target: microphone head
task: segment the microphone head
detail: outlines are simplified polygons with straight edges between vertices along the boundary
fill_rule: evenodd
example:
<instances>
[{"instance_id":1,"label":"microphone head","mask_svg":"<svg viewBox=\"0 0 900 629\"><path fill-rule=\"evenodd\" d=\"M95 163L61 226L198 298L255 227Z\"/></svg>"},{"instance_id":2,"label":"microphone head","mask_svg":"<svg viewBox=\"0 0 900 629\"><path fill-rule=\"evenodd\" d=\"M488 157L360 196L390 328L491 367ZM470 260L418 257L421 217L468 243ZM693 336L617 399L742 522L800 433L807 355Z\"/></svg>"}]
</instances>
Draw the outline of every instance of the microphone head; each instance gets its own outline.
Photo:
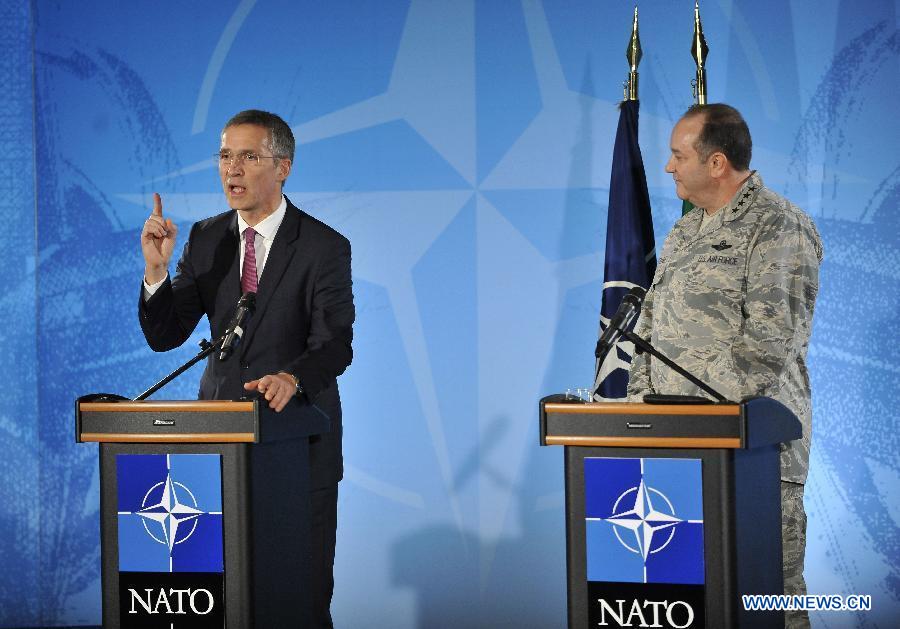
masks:
<instances>
[{"instance_id":1,"label":"microphone head","mask_svg":"<svg viewBox=\"0 0 900 629\"><path fill-rule=\"evenodd\" d=\"M255 306L256 292L246 292L241 297L236 307L232 320L229 324L229 326L221 340L219 359L221 361L227 360L231 355L234 349L243 337L244 331L244 327L248 319L255 310Z\"/></svg>"},{"instance_id":2,"label":"microphone head","mask_svg":"<svg viewBox=\"0 0 900 629\"><path fill-rule=\"evenodd\" d=\"M630 303L635 307L639 308L646 294L646 290L639 286L634 286L622 299L622 303Z\"/></svg>"},{"instance_id":3,"label":"microphone head","mask_svg":"<svg viewBox=\"0 0 900 629\"><path fill-rule=\"evenodd\" d=\"M238 307L242 307L252 311L255 307L256 293L254 292L245 292L241 297L238 304Z\"/></svg>"}]
</instances>

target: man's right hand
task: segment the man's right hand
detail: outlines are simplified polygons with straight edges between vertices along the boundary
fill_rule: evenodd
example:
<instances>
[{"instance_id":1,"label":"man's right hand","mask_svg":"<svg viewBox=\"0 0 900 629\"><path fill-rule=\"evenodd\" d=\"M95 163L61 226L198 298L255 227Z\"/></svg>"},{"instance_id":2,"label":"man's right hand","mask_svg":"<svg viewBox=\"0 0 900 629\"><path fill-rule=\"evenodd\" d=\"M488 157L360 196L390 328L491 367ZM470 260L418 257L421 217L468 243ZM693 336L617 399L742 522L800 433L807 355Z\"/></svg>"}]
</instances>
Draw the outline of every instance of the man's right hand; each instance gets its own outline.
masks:
<instances>
[{"instance_id":1,"label":"man's right hand","mask_svg":"<svg viewBox=\"0 0 900 629\"><path fill-rule=\"evenodd\" d=\"M163 217L161 197L158 193L154 193L154 207L152 213L143 226L141 237L141 243L142 251L145 262L145 279L148 284L154 284L164 279L168 271L168 266L174 249L177 232L177 227L172 220Z\"/></svg>"}]
</instances>

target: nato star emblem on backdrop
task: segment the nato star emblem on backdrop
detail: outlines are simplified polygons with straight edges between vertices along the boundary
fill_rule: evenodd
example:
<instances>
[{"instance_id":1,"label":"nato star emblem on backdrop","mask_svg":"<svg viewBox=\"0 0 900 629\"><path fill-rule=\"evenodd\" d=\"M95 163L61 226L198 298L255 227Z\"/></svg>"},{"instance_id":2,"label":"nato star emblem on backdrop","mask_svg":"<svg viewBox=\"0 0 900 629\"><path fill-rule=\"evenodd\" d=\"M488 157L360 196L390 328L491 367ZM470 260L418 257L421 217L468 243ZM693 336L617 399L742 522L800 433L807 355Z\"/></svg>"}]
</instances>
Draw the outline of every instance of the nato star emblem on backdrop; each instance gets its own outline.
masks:
<instances>
[{"instance_id":1,"label":"nato star emblem on backdrop","mask_svg":"<svg viewBox=\"0 0 900 629\"><path fill-rule=\"evenodd\" d=\"M223 539L221 485L221 457L217 454L167 454L117 455L119 572L223 572Z\"/></svg>"},{"instance_id":2,"label":"nato star emblem on backdrop","mask_svg":"<svg viewBox=\"0 0 900 629\"><path fill-rule=\"evenodd\" d=\"M704 584L703 529L701 460L692 459L586 458L584 462L587 580L597 582Z\"/></svg>"}]
</instances>

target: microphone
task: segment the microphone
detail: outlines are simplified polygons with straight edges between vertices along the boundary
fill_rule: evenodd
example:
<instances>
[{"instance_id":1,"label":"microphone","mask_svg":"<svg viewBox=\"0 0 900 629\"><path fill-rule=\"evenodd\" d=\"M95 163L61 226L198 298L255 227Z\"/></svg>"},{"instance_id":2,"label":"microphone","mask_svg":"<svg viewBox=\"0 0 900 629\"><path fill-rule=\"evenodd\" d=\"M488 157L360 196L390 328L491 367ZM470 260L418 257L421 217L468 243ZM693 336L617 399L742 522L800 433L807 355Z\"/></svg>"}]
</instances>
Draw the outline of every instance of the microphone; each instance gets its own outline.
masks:
<instances>
[{"instance_id":1,"label":"microphone","mask_svg":"<svg viewBox=\"0 0 900 629\"><path fill-rule=\"evenodd\" d=\"M595 356L601 364L609 352L614 346L623 333L639 314L642 302L646 293L645 289L635 286L623 297L618 309L598 341L596 347Z\"/></svg>"},{"instance_id":2,"label":"microphone","mask_svg":"<svg viewBox=\"0 0 900 629\"><path fill-rule=\"evenodd\" d=\"M224 361L228 359L239 344L244 332L244 327L248 319L255 309L255 303L256 293L252 292L248 292L243 294L238 303L233 317L226 331L219 355L219 360Z\"/></svg>"}]
</instances>

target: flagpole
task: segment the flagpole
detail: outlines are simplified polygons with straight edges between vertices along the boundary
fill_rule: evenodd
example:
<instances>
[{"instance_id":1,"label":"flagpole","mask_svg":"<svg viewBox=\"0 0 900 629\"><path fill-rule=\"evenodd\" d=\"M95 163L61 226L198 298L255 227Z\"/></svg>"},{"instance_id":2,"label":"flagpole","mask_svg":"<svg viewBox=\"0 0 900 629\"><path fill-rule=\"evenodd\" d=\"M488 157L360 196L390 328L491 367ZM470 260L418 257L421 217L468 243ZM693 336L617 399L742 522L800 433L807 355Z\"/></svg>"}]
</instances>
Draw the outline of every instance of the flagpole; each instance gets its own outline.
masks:
<instances>
[{"instance_id":1,"label":"flagpole","mask_svg":"<svg viewBox=\"0 0 900 629\"><path fill-rule=\"evenodd\" d=\"M706 60L709 49L706 41L703 32L699 9L699 1L695 0L694 17L694 28L691 49L691 54L695 62L696 68L696 74L692 84L694 99L695 104L706 105L707 101Z\"/></svg>"},{"instance_id":2,"label":"flagpole","mask_svg":"<svg viewBox=\"0 0 900 629\"><path fill-rule=\"evenodd\" d=\"M632 33L626 51L626 58L628 61L630 69L628 80L625 84L624 96L624 100L638 101L638 73L637 69L642 57L642 51L638 31L638 7L635 5L634 12Z\"/></svg>"},{"instance_id":3,"label":"flagpole","mask_svg":"<svg viewBox=\"0 0 900 629\"><path fill-rule=\"evenodd\" d=\"M706 60L709 49L703 33L698 0L695 0L694 15L694 27L691 48L691 55L694 60L696 67L695 77L691 82L694 104L705 105L707 100ZM682 215L686 214L696 207L685 199L682 205Z\"/></svg>"},{"instance_id":4,"label":"flagpole","mask_svg":"<svg viewBox=\"0 0 900 629\"><path fill-rule=\"evenodd\" d=\"M616 133L611 167L604 270L604 279L598 336L602 334L617 310L624 295L634 287L649 288L656 266L655 247L649 194L638 138L639 101L638 96L638 68L642 55L638 29L638 10L635 6L631 35L625 52L629 67L628 80L623 83L624 96L619 108L619 121ZM631 342L623 341L607 354L604 361L595 361L593 396L595 400L624 400L627 395L628 370L631 356L634 350Z\"/></svg>"}]
</instances>

